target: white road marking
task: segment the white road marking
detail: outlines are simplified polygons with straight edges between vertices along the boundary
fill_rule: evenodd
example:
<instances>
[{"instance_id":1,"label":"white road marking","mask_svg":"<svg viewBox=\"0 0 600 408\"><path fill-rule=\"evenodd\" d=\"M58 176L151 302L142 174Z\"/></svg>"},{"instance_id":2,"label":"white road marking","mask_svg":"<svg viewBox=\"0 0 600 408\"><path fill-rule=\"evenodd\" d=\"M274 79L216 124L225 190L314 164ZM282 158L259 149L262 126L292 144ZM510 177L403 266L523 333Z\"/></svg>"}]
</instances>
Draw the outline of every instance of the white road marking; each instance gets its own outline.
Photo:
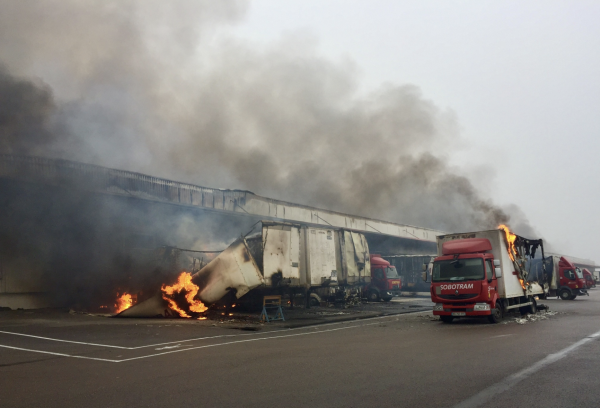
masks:
<instances>
[{"instance_id":1,"label":"white road marking","mask_svg":"<svg viewBox=\"0 0 600 408\"><path fill-rule=\"evenodd\" d=\"M267 340L284 338L332 332L336 331L363 327L378 324L378 322L373 322L373 323L351 326L342 327L324 330L311 331L303 333L297 333L282 335L249 339L199 346L182 349L174 350L142 356L135 357L118 360L98 358L78 355L74 355L31 349L9 346L0 344L0 347L17 350L34 352L39 353L59 356L108 362L117 363L159 356L169 354L194 350L212 347L216 347L236 344L255 341ZM371 319L379 319L385 317L383 316ZM395 317L393 316L384 316L387 317Z\"/></svg>"},{"instance_id":2,"label":"white road marking","mask_svg":"<svg viewBox=\"0 0 600 408\"><path fill-rule=\"evenodd\" d=\"M128 347L111 345L94 343L83 342L59 339L25 334L12 332L0 331L0 333L34 338L43 340L76 344L80 344L84 345L101 347L114 348L128 350L134 350L144 348L153 347L170 344L177 343L194 341L210 339L216 338L231 337L253 335L261 333L247 333L241 334L223 335L195 338L155 344L141 346L135 347Z\"/></svg>"},{"instance_id":3,"label":"white road marking","mask_svg":"<svg viewBox=\"0 0 600 408\"><path fill-rule=\"evenodd\" d=\"M600 330L555 353L547 356L531 366L516 373L485 389L469 398L454 406L454 408L474 408L483 405L498 394L506 391L533 374L543 368L560 360L573 351L599 337L600 337Z\"/></svg>"},{"instance_id":4,"label":"white road marking","mask_svg":"<svg viewBox=\"0 0 600 408\"><path fill-rule=\"evenodd\" d=\"M0 347L17 350L26 351L37 353L53 355L58 356L75 358L95 360L101 361L118 363L121 360L112 360L108 359L96 358L84 356L72 355L61 353L51 352L32 349L29 349L17 347L2 345Z\"/></svg>"},{"instance_id":5,"label":"white road marking","mask_svg":"<svg viewBox=\"0 0 600 408\"><path fill-rule=\"evenodd\" d=\"M515 335L513 334L502 334L504 335L500 335L489 337L489 339L498 338L510 336Z\"/></svg>"},{"instance_id":6,"label":"white road marking","mask_svg":"<svg viewBox=\"0 0 600 408\"><path fill-rule=\"evenodd\" d=\"M159 350L172 349L181 347L181 344L177 344L176 345L161 347L162 348L157 348L154 350Z\"/></svg>"},{"instance_id":7,"label":"white road marking","mask_svg":"<svg viewBox=\"0 0 600 408\"><path fill-rule=\"evenodd\" d=\"M294 328L270 330L263 332L243 333L222 335L202 337L175 341L152 344L134 347L130 347L93 343L59 339L5 331L0 331L0 333L4 334L27 337L50 341L69 343L100 347L114 348L126 350L134 350L167 345L177 343L197 341L210 339L221 338L247 336L252 336L277 332L307 329L323 327L340 324L346 324L356 322L356 320L351 321L336 322L312 325ZM411 315L431 312L429 311L417 311L413 312L408 312L362 319L359 321L365 321L396 317L404 315Z\"/></svg>"}]
</instances>

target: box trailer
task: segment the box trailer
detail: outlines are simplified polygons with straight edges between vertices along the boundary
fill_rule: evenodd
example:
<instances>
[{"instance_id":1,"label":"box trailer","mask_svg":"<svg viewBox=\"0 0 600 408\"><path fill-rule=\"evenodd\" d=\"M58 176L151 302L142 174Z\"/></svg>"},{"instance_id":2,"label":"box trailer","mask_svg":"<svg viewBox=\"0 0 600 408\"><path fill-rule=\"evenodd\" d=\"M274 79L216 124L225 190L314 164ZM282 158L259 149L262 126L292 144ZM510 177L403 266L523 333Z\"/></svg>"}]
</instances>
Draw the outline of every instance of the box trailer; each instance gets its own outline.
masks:
<instances>
[{"instance_id":1,"label":"box trailer","mask_svg":"<svg viewBox=\"0 0 600 408\"><path fill-rule=\"evenodd\" d=\"M245 299L252 301L263 295L302 292L307 300L314 293L317 299L327 296L345 297L350 293L360 294L362 287L371 283L371 268L368 244L363 234L345 229L289 223L261 221L261 233L246 238L240 237L205 266L191 276L191 282L199 288L196 298L206 304L213 304L228 296L232 300L241 298L250 292L255 295ZM160 292L153 300L143 302L124 311L121 316L168 315L167 304L160 302Z\"/></svg>"}]
</instances>

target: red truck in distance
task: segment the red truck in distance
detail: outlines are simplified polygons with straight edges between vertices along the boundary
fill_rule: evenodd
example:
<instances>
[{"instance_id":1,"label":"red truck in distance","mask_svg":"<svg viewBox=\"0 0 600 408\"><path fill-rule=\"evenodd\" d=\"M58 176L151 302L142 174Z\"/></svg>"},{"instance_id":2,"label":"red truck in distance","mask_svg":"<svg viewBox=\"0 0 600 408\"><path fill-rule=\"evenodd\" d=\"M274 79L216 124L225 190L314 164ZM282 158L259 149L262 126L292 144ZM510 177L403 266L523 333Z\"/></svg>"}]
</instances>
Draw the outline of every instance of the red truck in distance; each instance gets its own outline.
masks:
<instances>
[{"instance_id":1,"label":"red truck in distance","mask_svg":"<svg viewBox=\"0 0 600 408\"><path fill-rule=\"evenodd\" d=\"M391 300L393 296L400 294L402 286L401 283L401 279L397 272L396 268L378 254L370 254L371 272L371 282L363 288L363 294L368 300L373 302L381 300L386 301L386 302Z\"/></svg>"},{"instance_id":2,"label":"red truck in distance","mask_svg":"<svg viewBox=\"0 0 600 408\"><path fill-rule=\"evenodd\" d=\"M593 278L593 276L591 272L587 269L585 267L582 271L584 278L586 282L586 288L589 289L597 286Z\"/></svg>"},{"instance_id":3,"label":"red truck in distance","mask_svg":"<svg viewBox=\"0 0 600 408\"><path fill-rule=\"evenodd\" d=\"M586 283L583 272L578 268L567 258L563 256L551 255L542 259L534 259L528 261L529 278L542 282L547 292L547 296L557 296L564 300L574 300L577 296L588 295L586 287Z\"/></svg>"}]
</instances>

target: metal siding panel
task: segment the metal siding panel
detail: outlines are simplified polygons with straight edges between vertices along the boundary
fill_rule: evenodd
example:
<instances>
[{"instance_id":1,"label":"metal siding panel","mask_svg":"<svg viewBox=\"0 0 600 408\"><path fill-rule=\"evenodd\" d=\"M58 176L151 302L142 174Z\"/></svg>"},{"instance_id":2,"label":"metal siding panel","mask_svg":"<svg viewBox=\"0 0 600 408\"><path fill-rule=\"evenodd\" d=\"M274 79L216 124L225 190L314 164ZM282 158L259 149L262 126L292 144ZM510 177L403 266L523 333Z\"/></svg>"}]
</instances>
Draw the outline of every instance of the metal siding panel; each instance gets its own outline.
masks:
<instances>
[{"instance_id":1,"label":"metal siding panel","mask_svg":"<svg viewBox=\"0 0 600 408\"><path fill-rule=\"evenodd\" d=\"M218 190L215 190L213 194L214 194L214 208L217 209L223 209L224 207L224 199L223 192Z\"/></svg>"},{"instance_id":2,"label":"metal siding panel","mask_svg":"<svg viewBox=\"0 0 600 408\"><path fill-rule=\"evenodd\" d=\"M279 226L265 226L263 229L263 268L264 276L267 286L272 284L272 278L274 274L281 273L283 278L291 278L290 246L291 238L291 227L283 228Z\"/></svg>"},{"instance_id":3,"label":"metal siding panel","mask_svg":"<svg viewBox=\"0 0 600 408\"><path fill-rule=\"evenodd\" d=\"M346 276L343 278L348 281L355 279L359 276L359 270L358 266L356 262L355 249L353 241L352 233L349 231L343 231L343 243L342 248L344 260L345 268L345 272Z\"/></svg>"},{"instance_id":4,"label":"metal siding panel","mask_svg":"<svg viewBox=\"0 0 600 408\"><path fill-rule=\"evenodd\" d=\"M290 235L290 277L298 279L299 284L306 283L301 280L300 270L300 230L297 228L292 228Z\"/></svg>"},{"instance_id":5,"label":"metal siding panel","mask_svg":"<svg viewBox=\"0 0 600 408\"><path fill-rule=\"evenodd\" d=\"M332 280L332 270L337 272L336 263L335 243L333 237L334 230L309 228L309 243L310 259L311 285L318 286L328 280Z\"/></svg>"},{"instance_id":6,"label":"metal siding panel","mask_svg":"<svg viewBox=\"0 0 600 408\"><path fill-rule=\"evenodd\" d=\"M201 270L192 276L192 281L200 284L201 289L197 296L202 302L209 303L216 302L229 292L231 288L236 289L236 297L240 298L250 290L263 284L263 279L257 266L248 249L247 244L244 239L238 239L224 251L220 254Z\"/></svg>"},{"instance_id":7,"label":"metal siding panel","mask_svg":"<svg viewBox=\"0 0 600 408\"><path fill-rule=\"evenodd\" d=\"M202 206L202 194L201 192L196 190L192 190L191 193L191 204L197 206Z\"/></svg>"},{"instance_id":8,"label":"metal siding panel","mask_svg":"<svg viewBox=\"0 0 600 408\"><path fill-rule=\"evenodd\" d=\"M224 209L230 211L234 211L234 210L236 206L236 197L229 193L224 194Z\"/></svg>"},{"instance_id":9,"label":"metal siding panel","mask_svg":"<svg viewBox=\"0 0 600 408\"><path fill-rule=\"evenodd\" d=\"M202 192L203 202L203 206L209 208L214 208L214 196L212 192L213 191L207 190L209 191L204 191Z\"/></svg>"}]
</instances>

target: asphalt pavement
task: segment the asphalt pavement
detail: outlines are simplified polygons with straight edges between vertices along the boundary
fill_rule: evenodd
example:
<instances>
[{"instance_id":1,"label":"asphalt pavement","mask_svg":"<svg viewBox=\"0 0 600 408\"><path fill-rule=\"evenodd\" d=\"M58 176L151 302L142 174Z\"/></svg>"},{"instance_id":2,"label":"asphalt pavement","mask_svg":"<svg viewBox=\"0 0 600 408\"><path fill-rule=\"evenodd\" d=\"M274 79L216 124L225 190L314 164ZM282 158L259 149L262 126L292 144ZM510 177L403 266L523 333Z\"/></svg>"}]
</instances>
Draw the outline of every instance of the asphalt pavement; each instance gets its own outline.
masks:
<instances>
[{"instance_id":1,"label":"asphalt pavement","mask_svg":"<svg viewBox=\"0 0 600 408\"><path fill-rule=\"evenodd\" d=\"M514 316L495 326L479 319L460 319L451 324L443 324L429 312L405 310L401 313L288 328L278 325L244 326L206 321L155 319L112 319L78 314L26 311L0 312L0 407L11 407L293 407L568 407L598 407L596 392L600 376L600 293L600 289L573 301L546 300L551 312L526 317ZM428 301L415 299L418 311Z\"/></svg>"}]
</instances>

